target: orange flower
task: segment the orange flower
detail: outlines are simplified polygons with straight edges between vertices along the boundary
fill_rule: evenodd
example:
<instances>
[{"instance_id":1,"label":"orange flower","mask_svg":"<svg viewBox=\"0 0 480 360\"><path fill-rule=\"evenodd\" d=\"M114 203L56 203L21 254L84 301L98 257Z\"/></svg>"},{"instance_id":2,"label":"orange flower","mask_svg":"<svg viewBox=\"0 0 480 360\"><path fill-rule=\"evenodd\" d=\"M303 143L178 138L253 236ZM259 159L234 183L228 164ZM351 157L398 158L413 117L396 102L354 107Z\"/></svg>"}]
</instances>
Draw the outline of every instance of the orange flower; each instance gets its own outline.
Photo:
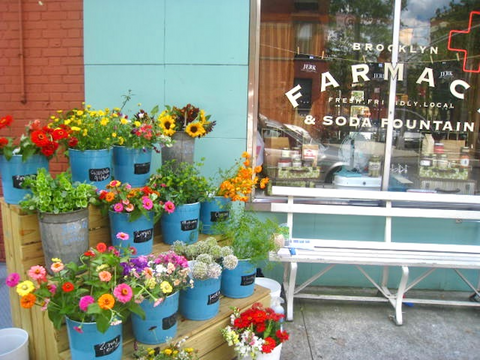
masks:
<instances>
[{"instance_id":1,"label":"orange flower","mask_svg":"<svg viewBox=\"0 0 480 360\"><path fill-rule=\"evenodd\" d=\"M32 293L30 293L21 297L20 303L21 307L27 309L31 308L35 305L36 299L36 295Z\"/></svg>"},{"instance_id":2,"label":"orange flower","mask_svg":"<svg viewBox=\"0 0 480 360\"><path fill-rule=\"evenodd\" d=\"M105 200L108 202L110 202L114 200L115 196L115 194L111 192L108 192L105 197Z\"/></svg>"},{"instance_id":3,"label":"orange flower","mask_svg":"<svg viewBox=\"0 0 480 360\"><path fill-rule=\"evenodd\" d=\"M114 297L110 294L103 294L98 300L98 304L101 309L108 310L113 308L115 303L115 301Z\"/></svg>"}]
</instances>

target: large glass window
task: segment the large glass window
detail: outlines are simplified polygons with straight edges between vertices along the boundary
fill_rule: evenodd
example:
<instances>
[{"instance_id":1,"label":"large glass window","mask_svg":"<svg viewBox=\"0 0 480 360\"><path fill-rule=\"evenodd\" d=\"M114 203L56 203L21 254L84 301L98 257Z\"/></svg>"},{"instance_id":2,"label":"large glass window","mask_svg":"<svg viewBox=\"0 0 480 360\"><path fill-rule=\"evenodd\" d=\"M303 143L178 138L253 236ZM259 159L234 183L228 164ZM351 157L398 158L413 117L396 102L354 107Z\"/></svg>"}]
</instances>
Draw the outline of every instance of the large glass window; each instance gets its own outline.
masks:
<instances>
[{"instance_id":1,"label":"large glass window","mask_svg":"<svg viewBox=\"0 0 480 360\"><path fill-rule=\"evenodd\" d=\"M259 53L258 134L262 138L264 174L271 178L271 184L310 187L328 187L358 189L387 189L391 191L413 191L474 194L478 191L480 144L478 136L480 115L479 77L480 67L480 1L454 0L402 0L400 27L395 28L395 5L393 0L262 0Z\"/></svg>"}]
</instances>

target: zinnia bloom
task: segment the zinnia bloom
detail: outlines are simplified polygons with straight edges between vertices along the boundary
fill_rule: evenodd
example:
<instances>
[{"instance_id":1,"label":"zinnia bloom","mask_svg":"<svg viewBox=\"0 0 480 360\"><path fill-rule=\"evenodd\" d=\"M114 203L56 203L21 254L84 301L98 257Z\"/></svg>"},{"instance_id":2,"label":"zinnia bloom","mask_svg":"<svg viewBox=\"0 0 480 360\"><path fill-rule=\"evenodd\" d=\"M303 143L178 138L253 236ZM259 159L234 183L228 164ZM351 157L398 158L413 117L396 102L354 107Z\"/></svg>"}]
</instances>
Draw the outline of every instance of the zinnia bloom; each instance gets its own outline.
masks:
<instances>
[{"instance_id":1,"label":"zinnia bloom","mask_svg":"<svg viewBox=\"0 0 480 360\"><path fill-rule=\"evenodd\" d=\"M96 249L101 253L105 252L107 249L107 245L105 243L101 242L99 244L98 242Z\"/></svg>"},{"instance_id":2,"label":"zinnia bloom","mask_svg":"<svg viewBox=\"0 0 480 360\"><path fill-rule=\"evenodd\" d=\"M116 286L113 292L118 301L123 302L121 303L126 303L132 299L133 293L132 288L127 284L121 284L117 286Z\"/></svg>"},{"instance_id":3,"label":"zinnia bloom","mask_svg":"<svg viewBox=\"0 0 480 360\"><path fill-rule=\"evenodd\" d=\"M173 290L173 289L170 283L166 281L163 281L160 285L160 287L162 291L164 294L168 294L172 292Z\"/></svg>"},{"instance_id":4,"label":"zinnia bloom","mask_svg":"<svg viewBox=\"0 0 480 360\"><path fill-rule=\"evenodd\" d=\"M93 303L94 303L94 299L92 296L88 295L84 296L79 300L79 307L82 311L86 312L88 310L88 306Z\"/></svg>"},{"instance_id":5,"label":"zinnia bloom","mask_svg":"<svg viewBox=\"0 0 480 360\"><path fill-rule=\"evenodd\" d=\"M56 262L52 263L51 267L50 267L53 273L57 273L63 270L64 268L64 264L60 262Z\"/></svg>"},{"instance_id":6,"label":"zinnia bloom","mask_svg":"<svg viewBox=\"0 0 480 360\"><path fill-rule=\"evenodd\" d=\"M143 207L147 210L151 210L153 206L153 202L149 197L145 196L143 198L142 196L142 201Z\"/></svg>"},{"instance_id":7,"label":"zinnia bloom","mask_svg":"<svg viewBox=\"0 0 480 360\"><path fill-rule=\"evenodd\" d=\"M98 275L100 280L104 282L107 282L111 280L112 276L112 274L108 271L101 271Z\"/></svg>"},{"instance_id":8,"label":"zinnia bloom","mask_svg":"<svg viewBox=\"0 0 480 360\"><path fill-rule=\"evenodd\" d=\"M104 310L108 310L113 308L115 304L115 300L113 296L110 294L102 294L98 300L98 304L100 308Z\"/></svg>"},{"instance_id":9,"label":"zinnia bloom","mask_svg":"<svg viewBox=\"0 0 480 360\"><path fill-rule=\"evenodd\" d=\"M116 235L116 238L120 240L125 240L123 241L129 240L129 235L126 233L122 232L118 232Z\"/></svg>"},{"instance_id":10,"label":"zinnia bloom","mask_svg":"<svg viewBox=\"0 0 480 360\"><path fill-rule=\"evenodd\" d=\"M124 208L124 205L120 202L115 204L114 203L113 210L116 212L122 212Z\"/></svg>"},{"instance_id":11,"label":"zinnia bloom","mask_svg":"<svg viewBox=\"0 0 480 360\"><path fill-rule=\"evenodd\" d=\"M173 202L169 201L168 201L166 202L165 202L164 206L164 210L168 213L170 214L174 212L175 208L175 206Z\"/></svg>"},{"instance_id":12,"label":"zinnia bloom","mask_svg":"<svg viewBox=\"0 0 480 360\"><path fill-rule=\"evenodd\" d=\"M29 277L30 277L34 280L41 281L46 279L46 270L43 266L37 265L35 265L30 268L28 272Z\"/></svg>"},{"instance_id":13,"label":"zinnia bloom","mask_svg":"<svg viewBox=\"0 0 480 360\"><path fill-rule=\"evenodd\" d=\"M74 290L75 288L74 284L70 282L65 282L62 286L62 290L65 292L70 292Z\"/></svg>"},{"instance_id":14,"label":"zinnia bloom","mask_svg":"<svg viewBox=\"0 0 480 360\"><path fill-rule=\"evenodd\" d=\"M27 280L25 280L17 285L16 290L16 291L20 296L24 296L34 291L35 290L35 286L34 285L31 281Z\"/></svg>"},{"instance_id":15,"label":"zinnia bloom","mask_svg":"<svg viewBox=\"0 0 480 360\"><path fill-rule=\"evenodd\" d=\"M36 295L32 293L30 293L23 296L21 297L20 302L21 307L27 309L32 308L35 304L36 299Z\"/></svg>"},{"instance_id":16,"label":"zinnia bloom","mask_svg":"<svg viewBox=\"0 0 480 360\"><path fill-rule=\"evenodd\" d=\"M0 129L4 128L5 127L10 126L13 121L13 117L10 115L6 115L6 116L1 118L0 121Z\"/></svg>"},{"instance_id":17,"label":"zinnia bloom","mask_svg":"<svg viewBox=\"0 0 480 360\"><path fill-rule=\"evenodd\" d=\"M5 282L6 282L6 285L10 287L14 287L19 283L20 279L20 275L17 273L12 273L8 275Z\"/></svg>"},{"instance_id":18,"label":"zinnia bloom","mask_svg":"<svg viewBox=\"0 0 480 360\"><path fill-rule=\"evenodd\" d=\"M35 130L37 131L33 131L30 138L31 138L32 142L39 147L42 147L47 145L50 141L48 137L47 133L41 130Z\"/></svg>"}]
</instances>

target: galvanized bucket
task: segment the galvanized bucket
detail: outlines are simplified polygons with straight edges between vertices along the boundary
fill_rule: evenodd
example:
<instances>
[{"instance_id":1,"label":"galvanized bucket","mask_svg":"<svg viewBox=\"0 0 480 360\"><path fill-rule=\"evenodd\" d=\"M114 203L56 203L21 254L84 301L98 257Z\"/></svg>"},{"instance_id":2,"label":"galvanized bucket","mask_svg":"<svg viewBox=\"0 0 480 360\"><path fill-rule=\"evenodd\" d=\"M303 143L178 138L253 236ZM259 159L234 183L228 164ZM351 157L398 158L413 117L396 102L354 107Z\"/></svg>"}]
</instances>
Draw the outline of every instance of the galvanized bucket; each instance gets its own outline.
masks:
<instances>
[{"instance_id":1,"label":"galvanized bucket","mask_svg":"<svg viewBox=\"0 0 480 360\"><path fill-rule=\"evenodd\" d=\"M70 212L57 214L49 213L38 213L39 225L42 244L47 269L49 272L52 262L52 258L59 258L63 263L74 262L79 263L79 256L89 249L89 241L88 208Z\"/></svg>"}]
</instances>

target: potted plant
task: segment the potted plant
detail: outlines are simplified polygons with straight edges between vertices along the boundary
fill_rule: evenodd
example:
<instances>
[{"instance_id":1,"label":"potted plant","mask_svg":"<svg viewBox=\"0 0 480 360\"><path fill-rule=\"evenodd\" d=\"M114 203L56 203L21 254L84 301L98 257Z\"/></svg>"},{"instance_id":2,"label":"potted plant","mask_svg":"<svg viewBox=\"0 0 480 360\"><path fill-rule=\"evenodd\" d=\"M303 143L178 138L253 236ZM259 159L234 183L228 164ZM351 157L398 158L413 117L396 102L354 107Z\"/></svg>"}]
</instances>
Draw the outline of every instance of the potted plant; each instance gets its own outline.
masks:
<instances>
[{"instance_id":1,"label":"potted plant","mask_svg":"<svg viewBox=\"0 0 480 360\"><path fill-rule=\"evenodd\" d=\"M216 234L214 226L216 222L227 220L230 212L231 202L236 201L247 202L251 193L258 186L263 190L270 179L264 178L260 179L259 175L263 169L260 165L255 167L251 165L250 156L247 152L243 152L241 158L237 160L233 166L226 170L219 169L218 174L210 180L211 189L209 191L209 196L205 201L201 203L201 213L200 217L202 225L202 233L209 234Z\"/></svg>"},{"instance_id":2,"label":"potted plant","mask_svg":"<svg viewBox=\"0 0 480 360\"><path fill-rule=\"evenodd\" d=\"M160 347L150 348L151 347L138 346L133 354L134 358L138 360L199 360L197 352L194 348L188 347L183 346L187 338L174 342L170 339L168 341L168 345L160 350Z\"/></svg>"},{"instance_id":3,"label":"potted plant","mask_svg":"<svg viewBox=\"0 0 480 360\"><path fill-rule=\"evenodd\" d=\"M40 234L46 262L48 269L52 263L52 258L62 258L65 262L78 261L79 255L85 252L89 246L89 227L88 208L95 195L95 189L93 185L72 181L70 172L62 172L53 177L46 169L40 168L35 176L27 176L24 181L23 186L28 187L31 193L25 195L24 199L20 203L20 208L29 213L37 212Z\"/></svg>"},{"instance_id":4,"label":"potted plant","mask_svg":"<svg viewBox=\"0 0 480 360\"><path fill-rule=\"evenodd\" d=\"M151 173L151 160L153 151L160 152L160 146L172 146L172 139L162 133L162 128L159 121L155 119L158 109L158 105L151 110L150 114L143 110L139 110L130 120L128 116L119 116L113 120L117 140L116 144L113 148L113 166L114 178L123 182L127 182L134 186L144 186Z\"/></svg>"},{"instance_id":5,"label":"potted plant","mask_svg":"<svg viewBox=\"0 0 480 360\"><path fill-rule=\"evenodd\" d=\"M152 252L154 233L154 224L161 216L165 212L172 212L175 208L172 203L161 201L159 192L147 186L136 188L127 183L123 183L117 180L112 180L107 185L105 190L99 190L95 199L95 204L101 208L102 212L108 212L110 223L110 231L112 244L116 246L129 247L134 249L136 255L146 255Z\"/></svg>"},{"instance_id":6,"label":"potted plant","mask_svg":"<svg viewBox=\"0 0 480 360\"><path fill-rule=\"evenodd\" d=\"M211 132L216 124L216 121L209 121L211 115L206 115L204 110L197 107L191 104L187 104L183 108L173 107L167 105L165 110L159 116L160 125L165 135L173 138L174 142L173 147L166 147L162 148L162 161L169 161L176 159L178 163L185 162L193 163L194 155L194 140L204 136Z\"/></svg>"},{"instance_id":7,"label":"potted plant","mask_svg":"<svg viewBox=\"0 0 480 360\"><path fill-rule=\"evenodd\" d=\"M222 276L222 286L221 290L223 295L234 298L242 298L247 297L253 294L255 284L256 270L264 261L268 260L270 252L278 250L279 246L276 241L277 236L281 231L280 227L277 221L269 218L262 220L256 212L246 210L244 204L237 204L240 206L232 207L229 220L222 222L217 222L214 227L215 231L223 236L227 240L233 251L233 253L239 260L239 264L235 270L225 270Z\"/></svg>"},{"instance_id":8,"label":"potted plant","mask_svg":"<svg viewBox=\"0 0 480 360\"><path fill-rule=\"evenodd\" d=\"M193 281L189 279L188 260L172 251L168 251L157 255L140 256L136 258L132 258L127 262L122 264L124 270L125 280L133 290L135 301L140 304L146 315L144 319L137 315L132 315L133 332L136 340L145 344L154 344L165 343L167 339L175 337L177 329L177 315L179 304L179 291L193 286Z\"/></svg>"},{"instance_id":9,"label":"potted plant","mask_svg":"<svg viewBox=\"0 0 480 360\"><path fill-rule=\"evenodd\" d=\"M168 244L172 244L175 240L179 240L189 243L193 243L197 241L199 233L200 202L206 198L209 187L207 179L200 172L201 163L190 164L185 162L179 163L175 160L171 160L162 164L155 174L152 174L147 184L149 186L160 193L159 200L164 203L174 204L174 211L169 213L164 213L161 219L163 241Z\"/></svg>"},{"instance_id":10,"label":"potted plant","mask_svg":"<svg viewBox=\"0 0 480 360\"><path fill-rule=\"evenodd\" d=\"M189 275L194 282L193 288L182 290L180 296L180 312L186 318L192 320L207 320L217 315L219 309L221 278L223 268L233 269L237 266L238 260L233 254L232 249L228 246L220 246L215 237L209 237L206 239L193 244L187 244L181 241L175 241L171 247L174 252L185 256L189 261L190 272Z\"/></svg>"},{"instance_id":11,"label":"potted plant","mask_svg":"<svg viewBox=\"0 0 480 360\"><path fill-rule=\"evenodd\" d=\"M29 191L27 188L22 187L23 179L29 175L35 174L39 168L49 169L49 161L54 155L59 147L59 141L66 137L67 133L60 129L53 130L46 127L42 126L39 120L34 120L27 125L24 133L18 137L10 136L4 136L0 137L0 172L2 176L2 184L5 201L10 204L18 204ZM13 124L13 117L9 115L0 118L0 130L9 127Z\"/></svg>"},{"instance_id":12,"label":"potted plant","mask_svg":"<svg viewBox=\"0 0 480 360\"><path fill-rule=\"evenodd\" d=\"M108 108L97 110L88 105L83 108L70 110L66 112L58 111L56 115L52 116L48 128L55 130L60 129L65 131L69 134L67 138L61 139L67 150L64 154L68 155L73 181L87 182L92 184L99 188L105 188L105 185L112 179L111 148L117 141L114 125L114 120L123 116L118 108L112 109Z\"/></svg>"},{"instance_id":13,"label":"potted plant","mask_svg":"<svg viewBox=\"0 0 480 360\"><path fill-rule=\"evenodd\" d=\"M289 334L283 328L282 324L283 314L276 313L270 308L265 308L261 303L255 303L248 309L242 312L237 308L234 309L231 319L231 324L220 331L227 342L229 346L233 346L239 358L247 360L252 359L260 360L264 359L279 360L280 358L282 344L289 339Z\"/></svg>"},{"instance_id":14,"label":"potted plant","mask_svg":"<svg viewBox=\"0 0 480 360\"><path fill-rule=\"evenodd\" d=\"M6 282L8 286L15 288L20 297L20 303L22 308L30 308L37 305L46 311L55 328L60 329L65 319L69 338L72 360L80 360L109 355L109 359L122 359L122 322L132 313L143 316L143 310L134 300L132 288L127 284L123 282L123 269L120 264L128 260L128 254L121 256L119 250L113 247L108 248L105 243L99 243L96 247L89 249L79 257L80 265L75 262L64 263L58 258L53 261L49 268L52 274L48 275L46 267L39 265L32 266L28 272L29 279L20 282L20 276L16 273L9 274Z\"/></svg>"}]
</instances>

